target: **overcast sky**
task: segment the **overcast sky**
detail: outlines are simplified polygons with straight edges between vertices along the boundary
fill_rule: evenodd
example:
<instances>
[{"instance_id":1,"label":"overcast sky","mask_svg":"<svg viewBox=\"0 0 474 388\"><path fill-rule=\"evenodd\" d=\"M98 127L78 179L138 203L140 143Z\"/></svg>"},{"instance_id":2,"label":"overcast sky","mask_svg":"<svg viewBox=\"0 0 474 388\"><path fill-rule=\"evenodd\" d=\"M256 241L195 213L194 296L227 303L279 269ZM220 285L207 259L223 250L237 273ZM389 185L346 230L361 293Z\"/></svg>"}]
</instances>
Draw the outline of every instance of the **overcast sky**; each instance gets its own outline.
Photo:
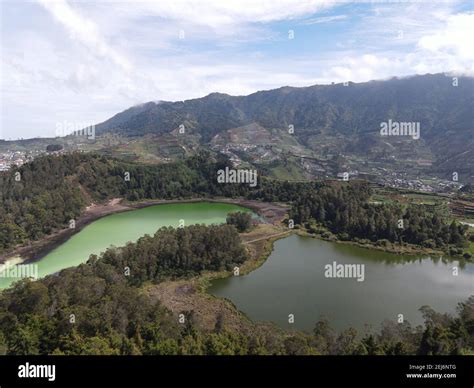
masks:
<instances>
[{"instance_id":1,"label":"overcast sky","mask_svg":"<svg viewBox=\"0 0 474 388\"><path fill-rule=\"evenodd\" d=\"M459 74L474 75L474 15L472 1L362 2L294 0L186 0L136 1L45 1L1 1L1 107L0 138L8 139L55 136L58 123L71 123L78 126L98 123L133 105L149 101L190 99L216 92L241 95L282 86L303 86L345 81L359 82L396 76L454 71Z\"/></svg>"}]
</instances>

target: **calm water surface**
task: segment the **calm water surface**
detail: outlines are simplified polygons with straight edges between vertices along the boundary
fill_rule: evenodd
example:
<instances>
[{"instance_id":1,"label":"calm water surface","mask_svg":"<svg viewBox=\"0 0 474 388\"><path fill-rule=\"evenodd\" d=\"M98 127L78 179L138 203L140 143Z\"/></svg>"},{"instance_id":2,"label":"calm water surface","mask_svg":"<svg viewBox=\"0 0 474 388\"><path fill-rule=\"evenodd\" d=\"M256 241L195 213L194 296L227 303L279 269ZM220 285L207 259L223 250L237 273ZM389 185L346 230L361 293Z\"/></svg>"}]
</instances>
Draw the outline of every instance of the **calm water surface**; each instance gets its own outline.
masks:
<instances>
[{"instance_id":1,"label":"calm water surface","mask_svg":"<svg viewBox=\"0 0 474 388\"><path fill-rule=\"evenodd\" d=\"M201 202L195 203L169 204L157 205L106 216L91 223L64 243L53 250L40 260L34 263L38 265L38 274L40 278L69 267L76 266L87 261L90 254L98 254L104 251L110 246L123 246L130 241L135 241L146 234L152 235L160 228L164 226L178 227L181 219L185 221L185 226L196 224L215 224L225 222L227 214L234 211L248 211L250 210L232 204ZM7 278L0 278L0 289L7 287L17 279Z\"/></svg>"},{"instance_id":2,"label":"calm water surface","mask_svg":"<svg viewBox=\"0 0 474 388\"><path fill-rule=\"evenodd\" d=\"M428 305L440 312L455 312L457 303L465 300L474 293L474 264L467 264L459 270L458 276L453 276L452 268L460 263L424 257L416 258L397 255L293 235L275 242L274 251L262 266L248 275L215 280L208 291L215 295L229 299L253 320L272 321L285 328L312 330L316 321L322 316L327 317L334 328L343 329L351 326L362 330L367 323L377 330L384 319L396 320L399 314L404 314L404 318L413 324L423 324L422 317L418 310L422 305ZM325 265L335 261L339 264L365 264L365 278L363 282L347 278L325 278ZM295 322L292 326L288 322L288 314L294 314Z\"/></svg>"}]
</instances>

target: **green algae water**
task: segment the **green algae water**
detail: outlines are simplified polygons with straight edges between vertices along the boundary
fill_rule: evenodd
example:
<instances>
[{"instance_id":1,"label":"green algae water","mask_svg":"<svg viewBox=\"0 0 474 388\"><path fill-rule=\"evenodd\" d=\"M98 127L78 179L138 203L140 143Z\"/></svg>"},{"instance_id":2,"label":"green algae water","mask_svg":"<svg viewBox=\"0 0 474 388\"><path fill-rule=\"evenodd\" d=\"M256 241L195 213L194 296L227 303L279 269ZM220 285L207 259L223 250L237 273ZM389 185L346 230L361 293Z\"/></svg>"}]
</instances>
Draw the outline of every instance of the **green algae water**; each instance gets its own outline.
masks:
<instances>
[{"instance_id":1,"label":"green algae water","mask_svg":"<svg viewBox=\"0 0 474 388\"><path fill-rule=\"evenodd\" d=\"M124 246L128 242L134 242L146 234L152 235L160 228L165 226L178 227L182 219L185 226L196 224L215 224L224 223L228 213L236 211L251 211L234 204L202 202L194 202L192 203L168 204L156 205L134 210L109 215L95 221L88 225L61 245L54 249L41 259L33 263L38 266L38 277L43 277L69 267L76 266L87 261L90 254L99 254L111 246ZM0 278L0 289L6 288L17 279L13 278Z\"/></svg>"},{"instance_id":2,"label":"green algae water","mask_svg":"<svg viewBox=\"0 0 474 388\"><path fill-rule=\"evenodd\" d=\"M422 256L418 257L398 255L294 235L275 242L273 252L261 267L246 275L214 280L207 292L229 299L242 311L254 321L271 321L286 329L313 330L317 321L322 317L326 317L335 329L354 327L363 332L367 325L377 330L384 319L397 322L399 313L413 325L424 324L419 308L424 305L428 305L440 313L455 313L457 303L466 301L469 296L474 294L474 263L464 263L443 258ZM341 264L355 264L364 265L364 280L358 282L356 278L326 278L326 266L335 262ZM294 323L289 323L289 314L294 315ZM453 267L458 267L458 275L454 276Z\"/></svg>"}]
</instances>

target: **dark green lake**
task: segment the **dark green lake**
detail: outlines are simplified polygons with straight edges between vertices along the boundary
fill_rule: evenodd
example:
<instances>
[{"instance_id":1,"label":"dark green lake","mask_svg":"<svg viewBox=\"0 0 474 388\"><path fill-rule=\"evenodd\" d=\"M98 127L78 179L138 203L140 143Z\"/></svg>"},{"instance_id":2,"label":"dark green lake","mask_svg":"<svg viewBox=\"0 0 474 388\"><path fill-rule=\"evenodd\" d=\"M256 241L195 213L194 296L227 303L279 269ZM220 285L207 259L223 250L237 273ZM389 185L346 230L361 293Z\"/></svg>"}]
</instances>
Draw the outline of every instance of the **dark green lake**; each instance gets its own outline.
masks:
<instances>
[{"instance_id":1,"label":"dark green lake","mask_svg":"<svg viewBox=\"0 0 474 388\"><path fill-rule=\"evenodd\" d=\"M363 330L366 324L377 330L384 319L396 321L399 313L412 324L423 324L422 317L418 309L425 304L440 312L454 313L457 303L465 300L474 293L474 264L467 264L459 269L458 276L453 276L453 266L459 266L460 262L426 257L414 258L293 235L275 242L274 251L262 266L248 275L215 280L208 291L216 296L228 298L253 320L271 321L285 328L312 330L316 321L322 316L327 317L334 328L341 329L352 327ZM325 265L335 262L339 264L364 264L365 279L360 282L353 278L325 278ZM294 314L294 324L288 322L288 314Z\"/></svg>"}]
</instances>

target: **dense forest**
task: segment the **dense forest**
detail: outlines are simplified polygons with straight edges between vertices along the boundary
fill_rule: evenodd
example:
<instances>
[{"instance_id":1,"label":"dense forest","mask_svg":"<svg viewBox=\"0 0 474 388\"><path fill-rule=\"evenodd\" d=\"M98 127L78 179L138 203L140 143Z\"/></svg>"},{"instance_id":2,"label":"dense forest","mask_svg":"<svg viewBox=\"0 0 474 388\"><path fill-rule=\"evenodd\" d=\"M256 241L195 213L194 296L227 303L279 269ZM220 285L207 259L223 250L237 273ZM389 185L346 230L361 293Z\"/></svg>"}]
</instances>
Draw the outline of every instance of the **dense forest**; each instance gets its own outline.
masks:
<instances>
[{"instance_id":1,"label":"dense forest","mask_svg":"<svg viewBox=\"0 0 474 388\"><path fill-rule=\"evenodd\" d=\"M6 172L0 173L0 252L6 251L19 244L23 244L49 234L56 229L65 227L71 219L76 219L85 207L93 201L97 202L116 197L123 197L129 200L136 200L148 198L157 198L174 199L204 196L232 196L245 194L244 188L236 185L220 185L211 176L220 166L220 162L211 163L202 155L180 163L156 166L146 166L124 162L95 155L79 153L64 155L39 157L32 162Z\"/></svg>"},{"instance_id":2,"label":"dense forest","mask_svg":"<svg viewBox=\"0 0 474 388\"><path fill-rule=\"evenodd\" d=\"M56 156L41 157L20 167L0 174L0 253L10 250L17 245L36 240L58 228L65 227L71 219L76 219L87 204L120 196L131 201L156 198L173 199L197 197L244 197L257 200L286 202L292 205L290 216L296 223L306 226L316 223L336 234L342 239L360 238L375 241L401 242L446 249L456 247L455 253L461 253L468 242L466 235L467 227L446 220L421 206L377 205L368 202L372 190L365 182L282 182L261 177L257 186L253 188L245 184L217 183L216 172L232 165L224 156L212 157L209 153L204 152L180 162L155 166L135 164L91 154L78 153Z\"/></svg>"},{"instance_id":3,"label":"dense forest","mask_svg":"<svg viewBox=\"0 0 474 388\"><path fill-rule=\"evenodd\" d=\"M322 319L316 323L313 333L287 332L274 326L251 324L238 330L230 330L221 318L217 317L214 329L205 330L195 323L193 311L183 311L184 321L180 319L144 290L144 286L151 285L167 278L178 278L197 274L204 270L228 269L246 260L246 254L235 228L231 225L209 226L196 225L180 229L162 228L153 236L147 236L122 248L110 248L99 257L92 255L87 263L61 271L59 275L51 275L36 281L22 280L0 293L0 353L19 355L50 354L87 355L157 355L170 354L223 355L246 354L253 355L276 354L300 355L309 354L472 354L474 347L474 296L459 305L457 315L438 314L428 307L422 307L426 327L412 327L407 321L401 324L385 321L379 333L359 333L353 328L337 333L331 329L327 321Z\"/></svg>"},{"instance_id":4,"label":"dense forest","mask_svg":"<svg viewBox=\"0 0 474 388\"><path fill-rule=\"evenodd\" d=\"M359 238L381 243L385 241L415 244L430 248L444 248L450 245L461 248L468 246L467 232L468 226L459 224L454 221L448 223L438 214L429 212L421 206L412 205L405 208L398 204L372 204L368 202L371 192L368 186L362 183L357 183L350 185L341 185L337 187L326 185L317 190L309 189L303 189L293 204L290 216L297 224L309 224L311 229L318 229L311 225L313 220L324 226L344 240Z\"/></svg>"},{"instance_id":5,"label":"dense forest","mask_svg":"<svg viewBox=\"0 0 474 388\"><path fill-rule=\"evenodd\" d=\"M146 281L152 281L157 282L163 277L197 274L204 270L218 271L223 269L228 270L232 268L237 264L241 264L247 259L247 252L241 244L237 230L231 225L208 226L195 225L184 228L174 229L170 227L160 228L153 237L145 236L139 239L137 243L130 243L121 248L107 250L99 259L106 264L110 264L117 268L129 268L129 273L127 278L130 284L139 285ZM96 256L90 259L97 260Z\"/></svg>"}]
</instances>

